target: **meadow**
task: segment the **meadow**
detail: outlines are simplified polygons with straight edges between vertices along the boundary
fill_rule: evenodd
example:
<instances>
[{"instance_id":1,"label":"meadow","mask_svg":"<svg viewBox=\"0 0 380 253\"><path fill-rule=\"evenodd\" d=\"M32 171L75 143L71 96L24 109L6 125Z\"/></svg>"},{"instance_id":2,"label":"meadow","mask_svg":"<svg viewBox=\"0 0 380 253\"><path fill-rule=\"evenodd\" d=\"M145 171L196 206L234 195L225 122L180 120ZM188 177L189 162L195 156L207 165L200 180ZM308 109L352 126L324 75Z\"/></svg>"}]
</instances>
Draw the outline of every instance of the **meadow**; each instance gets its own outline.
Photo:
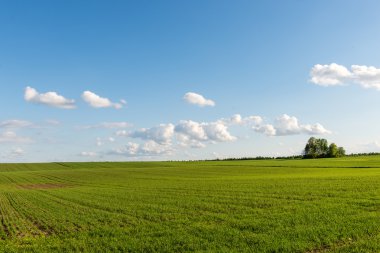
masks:
<instances>
[{"instance_id":1,"label":"meadow","mask_svg":"<svg viewBox=\"0 0 380 253\"><path fill-rule=\"evenodd\" d=\"M301 160L225 161L181 162L73 163L22 164L0 164L0 251L5 252L380 252L380 156L369 156L328 159Z\"/></svg>"}]
</instances>

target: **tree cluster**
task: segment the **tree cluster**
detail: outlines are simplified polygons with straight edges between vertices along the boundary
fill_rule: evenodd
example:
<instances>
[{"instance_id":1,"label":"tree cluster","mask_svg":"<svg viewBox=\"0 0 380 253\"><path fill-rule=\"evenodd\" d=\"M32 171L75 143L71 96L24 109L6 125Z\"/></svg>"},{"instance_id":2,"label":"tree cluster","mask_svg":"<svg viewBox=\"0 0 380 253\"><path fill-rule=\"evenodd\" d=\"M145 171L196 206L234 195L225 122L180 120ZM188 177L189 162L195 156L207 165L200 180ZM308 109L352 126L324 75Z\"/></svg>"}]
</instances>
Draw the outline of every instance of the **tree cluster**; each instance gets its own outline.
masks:
<instances>
[{"instance_id":1,"label":"tree cluster","mask_svg":"<svg viewBox=\"0 0 380 253\"><path fill-rule=\"evenodd\" d=\"M311 137L308 141L305 147L304 152L304 158L319 158L336 157L340 157L345 156L345 151L343 147L338 147L334 142L329 145L326 139L320 139L313 137Z\"/></svg>"}]
</instances>

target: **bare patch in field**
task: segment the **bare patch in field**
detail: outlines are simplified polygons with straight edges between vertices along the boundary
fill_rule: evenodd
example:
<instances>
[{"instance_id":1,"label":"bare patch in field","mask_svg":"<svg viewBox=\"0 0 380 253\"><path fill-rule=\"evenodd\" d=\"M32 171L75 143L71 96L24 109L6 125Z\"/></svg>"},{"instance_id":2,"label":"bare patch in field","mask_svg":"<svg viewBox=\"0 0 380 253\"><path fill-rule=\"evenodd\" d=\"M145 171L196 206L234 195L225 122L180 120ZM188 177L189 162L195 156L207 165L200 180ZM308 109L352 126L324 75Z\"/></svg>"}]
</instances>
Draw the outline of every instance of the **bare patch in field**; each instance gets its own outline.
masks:
<instances>
[{"instance_id":1,"label":"bare patch in field","mask_svg":"<svg viewBox=\"0 0 380 253\"><path fill-rule=\"evenodd\" d=\"M25 189L31 190L38 189L49 189L64 188L70 186L66 184L54 183L44 183L42 184L31 184L19 185L20 188Z\"/></svg>"}]
</instances>

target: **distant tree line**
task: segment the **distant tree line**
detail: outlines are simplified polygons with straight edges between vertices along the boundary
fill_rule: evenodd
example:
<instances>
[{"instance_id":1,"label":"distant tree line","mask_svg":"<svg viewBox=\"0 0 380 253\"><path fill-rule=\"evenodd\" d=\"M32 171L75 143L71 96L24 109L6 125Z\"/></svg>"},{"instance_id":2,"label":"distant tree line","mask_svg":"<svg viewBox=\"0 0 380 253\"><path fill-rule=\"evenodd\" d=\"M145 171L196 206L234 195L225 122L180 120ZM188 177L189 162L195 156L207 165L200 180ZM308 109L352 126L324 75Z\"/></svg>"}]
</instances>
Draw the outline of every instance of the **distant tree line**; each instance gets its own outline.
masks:
<instances>
[{"instance_id":1,"label":"distant tree line","mask_svg":"<svg viewBox=\"0 0 380 253\"><path fill-rule=\"evenodd\" d=\"M345 156L345 149L342 147L338 147L334 142L329 145L326 139L319 139L314 137L310 137L306 145L304 150L304 154L303 158L315 159L316 158L328 158L341 157Z\"/></svg>"},{"instance_id":2,"label":"distant tree line","mask_svg":"<svg viewBox=\"0 0 380 253\"><path fill-rule=\"evenodd\" d=\"M380 153L376 152L371 152L367 153L354 153L346 155L347 156L355 157L364 156L379 156L380 154Z\"/></svg>"},{"instance_id":3,"label":"distant tree line","mask_svg":"<svg viewBox=\"0 0 380 253\"><path fill-rule=\"evenodd\" d=\"M245 160L277 160L275 159L282 160L290 160L297 159L301 159L304 157L301 155L296 155L292 156L276 156L278 157L266 156L248 157L229 158L220 158L209 160L204 160L207 161L226 161Z\"/></svg>"}]
</instances>

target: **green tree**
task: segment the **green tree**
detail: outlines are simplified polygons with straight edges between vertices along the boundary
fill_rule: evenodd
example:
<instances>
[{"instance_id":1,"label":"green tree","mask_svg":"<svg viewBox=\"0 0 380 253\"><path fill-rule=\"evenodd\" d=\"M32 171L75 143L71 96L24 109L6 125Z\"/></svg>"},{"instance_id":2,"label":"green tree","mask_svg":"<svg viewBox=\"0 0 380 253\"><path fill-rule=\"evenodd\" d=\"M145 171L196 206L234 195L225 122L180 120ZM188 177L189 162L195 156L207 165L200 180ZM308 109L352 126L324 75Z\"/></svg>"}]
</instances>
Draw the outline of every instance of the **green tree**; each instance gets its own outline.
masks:
<instances>
[{"instance_id":1,"label":"green tree","mask_svg":"<svg viewBox=\"0 0 380 253\"><path fill-rule=\"evenodd\" d=\"M304 156L307 158L316 158L317 155L316 150L316 144L317 146L316 138L312 137L310 137L305 147L304 152Z\"/></svg>"},{"instance_id":2,"label":"green tree","mask_svg":"<svg viewBox=\"0 0 380 253\"><path fill-rule=\"evenodd\" d=\"M345 151L343 147L338 147L334 142L329 145L327 140L325 139L318 139L314 137L310 137L305 147L304 152L304 158L313 158L334 157L338 157L345 156Z\"/></svg>"},{"instance_id":3,"label":"green tree","mask_svg":"<svg viewBox=\"0 0 380 253\"><path fill-rule=\"evenodd\" d=\"M327 157L329 148L328 145L328 143L326 139L317 139L317 157Z\"/></svg>"},{"instance_id":4,"label":"green tree","mask_svg":"<svg viewBox=\"0 0 380 253\"><path fill-rule=\"evenodd\" d=\"M346 151L345 150L343 147L339 147L338 150L338 157L342 157L345 156Z\"/></svg>"},{"instance_id":5,"label":"green tree","mask_svg":"<svg viewBox=\"0 0 380 253\"><path fill-rule=\"evenodd\" d=\"M338 157L339 148L338 147L335 143L331 143L329 146L328 155L328 157Z\"/></svg>"}]
</instances>

